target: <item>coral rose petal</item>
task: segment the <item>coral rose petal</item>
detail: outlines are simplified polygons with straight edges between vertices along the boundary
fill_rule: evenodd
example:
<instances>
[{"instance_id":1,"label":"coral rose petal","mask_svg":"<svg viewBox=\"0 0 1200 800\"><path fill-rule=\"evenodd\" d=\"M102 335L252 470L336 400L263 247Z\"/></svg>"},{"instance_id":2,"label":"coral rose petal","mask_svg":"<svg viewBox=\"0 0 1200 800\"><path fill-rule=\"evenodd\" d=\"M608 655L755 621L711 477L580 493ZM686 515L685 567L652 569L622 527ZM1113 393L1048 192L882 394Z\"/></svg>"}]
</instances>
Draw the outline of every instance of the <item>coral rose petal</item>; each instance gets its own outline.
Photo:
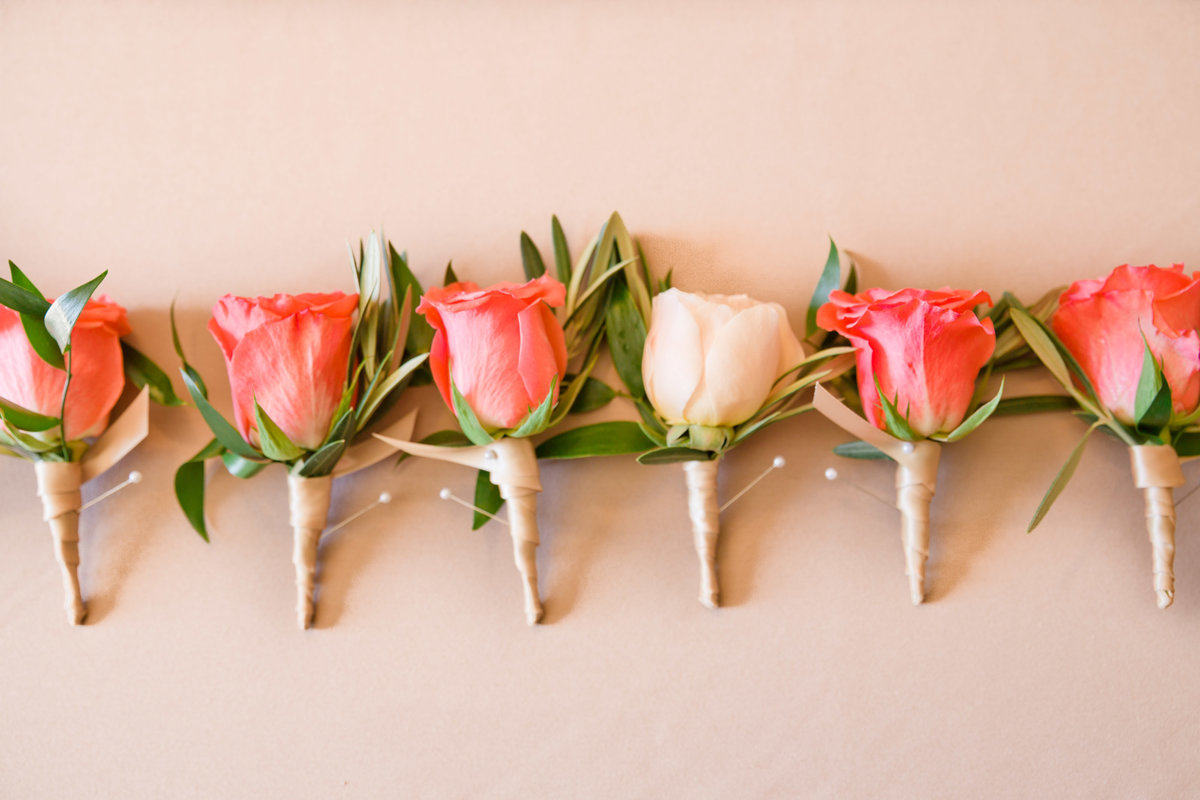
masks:
<instances>
[{"instance_id":1,"label":"coral rose petal","mask_svg":"<svg viewBox=\"0 0 1200 800\"><path fill-rule=\"evenodd\" d=\"M556 399L558 385L565 371L565 343L562 331L549 308L540 302L521 310L517 318L520 334L520 344L518 370L531 407L537 407L552 390Z\"/></svg>"},{"instance_id":2,"label":"coral rose petal","mask_svg":"<svg viewBox=\"0 0 1200 800\"><path fill-rule=\"evenodd\" d=\"M238 427L247 437L253 421L255 400L296 445L311 450L319 446L327 433L340 398L347 372L352 322L350 316L328 317L313 311L304 310L287 317L264 324L247 332L234 352L228 369Z\"/></svg>"},{"instance_id":3,"label":"coral rose petal","mask_svg":"<svg viewBox=\"0 0 1200 800\"><path fill-rule=\"evenodd\" d=\"M529 399L519 372L520 332L517 317L525 306L513 297L501 293L492 295L464 308L456 304L443 306L440 310L446 333L450 373L456 386L483 425L490 428L512 427L525 415Z\"/></svg>"}]
</instances>

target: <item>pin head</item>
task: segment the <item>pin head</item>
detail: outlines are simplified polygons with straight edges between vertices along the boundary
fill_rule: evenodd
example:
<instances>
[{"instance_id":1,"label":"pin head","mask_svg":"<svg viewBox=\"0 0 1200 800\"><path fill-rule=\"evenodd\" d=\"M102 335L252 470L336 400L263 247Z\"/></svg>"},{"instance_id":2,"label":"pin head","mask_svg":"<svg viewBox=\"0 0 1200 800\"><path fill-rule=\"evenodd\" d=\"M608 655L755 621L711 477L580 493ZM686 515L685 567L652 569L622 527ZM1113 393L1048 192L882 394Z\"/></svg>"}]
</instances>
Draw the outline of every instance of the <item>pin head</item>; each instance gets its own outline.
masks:
<instances>
[{"instance_id":1,"label":"pin head","mask_svg":"<svg viewBox=\"0 0 1200 800\"><path fill-rule=\"evenodd\" d=\"M451 490L447 487L448 488L442 488L439 493L439 497L443 500L448 500L451 498L452 494Z\"/></svg>"},{"instance_id":2,"label":"pin head","mask_svg":"<svg viewBox=\"0 0 1200 800\"><path fill-rule=\"evenodd\" d=\"M378 498L378 502L382 504L386 504L391 502L392 498L391 494L387 492L381 492Z\"/></svg>"},{"instance_id":3,"label":"pin head","mask_svg":"<svg viewBox=\"0 0 1200 800\"><path fill-rule=\"evenodd\" d=\"M129 473L128 477L128 481L133 484L137 484L141 482L143 478L143 474L139 471L135 470Z\"/></svg>"},{"instance_id":4,"label":"pin head","mask_svg":"<svg viewBox=\"0 0 1200 800\"><path fill-rule=\"evenodd\" d=\"M777 469L785 466L786 462L785 458L781 456L776 456L772 462L772 466Z\"/></svg>"},{"instance_id":5,"label":"pin head","mask_svg":"<svg viewBox=\"0 0 1200 800\"><path fill-rule=\"evenodd\" d=\"M910 454L914 452L915 448L911 442L905 442L900 447L901 451L906 454Z\"/></svg>"},{"instance_id":6,"label":"pin head","mask_svg":"<svg viewBox=\"0 0 1200 800\"><path fill-rule=\"evenodd\" d=\"M828 467L824 472L824 476L827 480L832 481L838 479L838 473L836 469L832 467Z\"/></svg>"}]
</instances>

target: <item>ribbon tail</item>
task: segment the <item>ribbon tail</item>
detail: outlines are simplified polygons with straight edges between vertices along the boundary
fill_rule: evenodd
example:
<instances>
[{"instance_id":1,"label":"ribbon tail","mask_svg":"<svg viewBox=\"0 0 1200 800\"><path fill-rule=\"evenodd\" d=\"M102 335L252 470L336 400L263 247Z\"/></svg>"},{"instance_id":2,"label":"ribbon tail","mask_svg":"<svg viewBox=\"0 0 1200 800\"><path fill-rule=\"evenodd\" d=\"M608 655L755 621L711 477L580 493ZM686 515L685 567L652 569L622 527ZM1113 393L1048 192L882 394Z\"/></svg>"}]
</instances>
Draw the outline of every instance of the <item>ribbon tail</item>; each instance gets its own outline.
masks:
<instances>
[{"instance_id":1,"label":"ribbon tail","mask_svg":"<svg viewBox=\"0 0 1200 800\"><path fill-rule=\"evenodd\" d=\"M1143 489L1145 504L1146 525L1152 548L1153 578L1158 608L1165 609L1172 605L1174 593L1174 581L1173 564L1175 549L1175 540L1176 518L1174 505L1173 490L1169 487L1148 487Z\"/></svg>"},{"instance_id":2,"label":"ribbon tail","mask_svg":"<svg viewBox=\"0 0 1200 800\"><path fill-rule=\"evenodd\" d=\"M695 549L699 559L700 573L700 588L699 601L708 608L718 608L720 604L720 592L716 569L717 545L719 534L719 509L717 501L718 460L705 461L688 461L683 464L687 484L689 517L691 522Z\"/></svg>"},{"instance_id":3,"label":"ribbon tail","mask_svg":"<svg viewBox=\"0 0 1200 800\"><path fill-rule=\"evenodd\" d=\"M514 561L522 579L525 612L527 623L532 626L542 621L544 611L539 595L536 553L539 542L536 513L536 492L507 484L500 484L501 495L509 505L508 519L514 550Z\"/></svg>"}]
</instances>

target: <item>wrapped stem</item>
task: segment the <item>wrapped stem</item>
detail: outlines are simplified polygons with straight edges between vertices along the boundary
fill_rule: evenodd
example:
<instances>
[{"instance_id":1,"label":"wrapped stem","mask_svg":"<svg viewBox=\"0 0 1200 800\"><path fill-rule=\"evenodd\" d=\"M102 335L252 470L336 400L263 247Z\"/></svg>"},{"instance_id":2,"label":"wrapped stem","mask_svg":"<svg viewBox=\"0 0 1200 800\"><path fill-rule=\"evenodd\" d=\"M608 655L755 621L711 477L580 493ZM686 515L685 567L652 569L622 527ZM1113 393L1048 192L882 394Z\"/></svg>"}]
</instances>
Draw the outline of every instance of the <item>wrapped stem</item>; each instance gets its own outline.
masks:
<instances>
[{"instance_id":1,"label":"wrapped stem","mask_svg":"<svg viewBox=\"0 0 1200 800\"><path fill-rule=\"evenodd\" d=\"M718 608L720 594L716 570L716 556L719 533L719 509L717 501L717 484L719 460L706 460L686 461L683 465L687 484L689 517L692 525L694 544L700 563L700 588L699 601L708 608Z\"/></svg>"},{"instance_id":2,"label":"wrapped stem","mask_svg":"<svg viewBox=\"0 0 1200 800\"><path fill-rule=\"evenodd\" d=\"M1152 548L1153 577L1158 607L1164 610L1173 603L1174 587L1173 563L1175 547L1176 516L1172 489L1185 483L1177 452L1170 445L1144 445L1131 447L1131 465L1136 486L1143 490L1147 530Z\"/></svg>"},{"instance_id":3,"label":"wrapped stem","mask_svg":"<svg viewBox=\"0 0 1200 800\"><path fill-rule=\"evenodd\" d=\"M515 564L522 578L526 619L531 626L540 622L543 616L543 608L539 597L536 552L539 542L536 514L536 493L530 490L501 484L501 494L509 505L508 519L512 538Z\"/></svg>"},{"instance_id":4,"label":"wrapped stem","mask_svg":"<svg viewBox=\"0 0 1200 800\"><path fill-rule=\"evenodd\" d=\"M930 537L929 523L931 502L935 492L940 446L934 442L922 441L913 444L912 455L897 465L896 474L897 505L901 513L901 530L905 559L905 572L909 579L910 597L913 605L920 605L924 598L925 565L928 557Z\"/></svg>"},{"instance_id":5,"label":"wrapped stem","mask_svg":"<svg viewBox=\"0 0 1200 800\"><path fill-rule=\"evenodd\" d=\"M55 544L55 556L60 568L64 591L65 605L68 621L76 626L82 624L88 614L82 598L78 575L79 557L79 510L82 504L81 486L82 470L79 462L59 462L39 461L34 463L38 486L37 493L43 504L43 520L48 521Z\"/></svg>"},{"instance_id":6,"label":"wrapped stem","mask_svg":"<svg viewBox=\"0 0 1200 800\"><path fill-rule=\"evenodd\" d=\"M297 592L297 620L300 628L305 629L311 627L315 612L315 577L319 540L326 523L331 498L332 476L306 477L288 474L289 500L289 521L294 533L293 559Z\"/></svg>"}]
</instances>

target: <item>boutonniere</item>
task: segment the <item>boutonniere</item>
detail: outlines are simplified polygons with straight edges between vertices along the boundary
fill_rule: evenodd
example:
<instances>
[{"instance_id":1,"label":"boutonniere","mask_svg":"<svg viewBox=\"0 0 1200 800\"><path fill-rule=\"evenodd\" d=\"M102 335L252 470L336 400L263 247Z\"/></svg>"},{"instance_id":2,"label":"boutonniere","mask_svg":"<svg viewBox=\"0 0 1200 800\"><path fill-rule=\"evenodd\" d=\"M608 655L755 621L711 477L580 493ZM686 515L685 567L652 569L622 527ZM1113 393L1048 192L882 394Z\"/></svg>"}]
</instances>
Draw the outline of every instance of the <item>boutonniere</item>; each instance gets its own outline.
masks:
<instances>
[{"instance_id":1,"label":"boutonniere","mask_svg":"<svg viewBox=\"0 0 1200 800\"><path fill-rule=\"evenodd\" d=\"M961 440L1000 408L1004 381L989 400L983 401L990 376L1019 363L1021 354L1007 343L998 351L994 318L978 309L992 304L988 293L947 288L935 290L907 288L896 291L874 288L858 293L856 271L852 265L846 286L836 290L841 270L838 248L831 243L830 255L809 312L814 325L848 341L855 353L855 370L840 388L844 399L861 411L861 416L822 387L815 392L815 409L861 441L834 450L850 457L889 459L896 463L896 504L901 513L901 533L912 604L923 603L925 570L930 540L930 505L936 489L941 444ZM836 478L835 469L826 474Z\"/></svg>"},{"instance_id":2,"label":"boutonniere","mask_svg":"<svg viewBox=\"0 0 1200 800\"><path fill-rule=\"evenodd\" d=\"M293 529L298 623L303 629L311 626L315 605L315 572L319 539L327 525L332 479L375 463L395 451L364 433L387 410L427 357L425 339L408 324L420 289L405 260L389 243L372 233L352 261L357 278L357 294L337 292L247 298L226 295L216 303L208 327L225 358L235 417L231 424L210 402L204 380L186 360L176 338L185 386L215 438L178 469L175 482L177 500L197 533L209 539L204 517L204 462L219 457L232 475L247 479L273 463L286 467L289 492L289 521ZM412 430L412 415L397 423L393 433L404 436Z\"/></svg>"},{"instance_id":3,"label":"boutonniere","mask_svg":"<svg viewBox=\"0 0 1200 800\"><path fill-rule=\"evenodd\" d=\"M0 453L33 461L44 515L54 537L56 558L62 575L68 621L78 625L87 617L79 581L79 518L82 507L81 485L106 471L144 439L148 432L148 399L170 405L180 404L164 371L122 338L132 333L125 309L106 295L94 295L107 272L51 301L10 261L11 281L0 282ZM110 415L128 384L143 390L111 426ZM140 481L140 475L134 471L124 485Z\"/></svg>"},{"instance_id":4,"label":"boutonniere","mask_svg":"<svg viewBox=\"0 0 1200 800\"><path fill-rule=\"evenodd\" d=\"M1200 273L1185 274L1181 263L1170 268L1118 266L1106 278L1077 281L1061 294L1048 324L1012 300L1011 317L1033 351L1071 397L1078 414L1091 424L1054 480L1029 524L1029 531L1038 525L1073 475L1090 434L1101 428L1128 445L1135 488L1143 490L1147 528L1152 547L1154 587L1159 608L1170 607L1174 596L1175 507L1172 489L1185 483L1179 461L1200 454Z\"/></svg>"},{"instance_id":5,"label":"boutonniere","mask_svg":"<svg viewBox=\"0 0 1200 800\"><path fill-rule=\"evenodd\" d=\"M644 464L682 463L688 494L688 514L700 567L700 603L714 609L720 604L717 564L720 507L717 496L719 463L730 450L769 426L812 409L801 401L805 389L848 366L829 362L850 352L848 348L829 348L808 354L793 332L782 306L741 295L730 296L683 291L671 286L671 272L659 284L652 283L643 258L613 281L607 313L610 350L616 370L634 402L642 422L612 432ZM622 225L614 230L614 244L619 257L639 257L641 251ZM783 467L782 458L776 458L771 468Z\"/></svg>"},{"instance_id":6,"label":"boutonniere","mask_svg":"<svg viewBox=\"0 0 1200 800\"><path fill-rule=\"evenodd\" d=\"M448 408L454 413L461 432L438 432L423 443L382 436L383 440L406 453L458 463L478 469L474 504L476 529L508 504L507 520L523 590L526 620L531 626L542 620L543 608L538 588L536 551L539 541L535 496L542 491L538 457L568 458L629 452L608 434L611 423L575 429L548 441L549 448L535 447L531 438L556 427L570 413L598 409L614 397L612 389L591 377L606 337L606 297L613 277L633 263L631 256L619 259L613 246L613 221L590 242L574 267L558 219L552 219L556 277L548 274L540 253L527 233L520 236L525 283L502 282L485 288L459 278L448 268L445 285L427 290L417 309L434 329L429 362L434 381Z\"/></svg>"}]
</instances>

